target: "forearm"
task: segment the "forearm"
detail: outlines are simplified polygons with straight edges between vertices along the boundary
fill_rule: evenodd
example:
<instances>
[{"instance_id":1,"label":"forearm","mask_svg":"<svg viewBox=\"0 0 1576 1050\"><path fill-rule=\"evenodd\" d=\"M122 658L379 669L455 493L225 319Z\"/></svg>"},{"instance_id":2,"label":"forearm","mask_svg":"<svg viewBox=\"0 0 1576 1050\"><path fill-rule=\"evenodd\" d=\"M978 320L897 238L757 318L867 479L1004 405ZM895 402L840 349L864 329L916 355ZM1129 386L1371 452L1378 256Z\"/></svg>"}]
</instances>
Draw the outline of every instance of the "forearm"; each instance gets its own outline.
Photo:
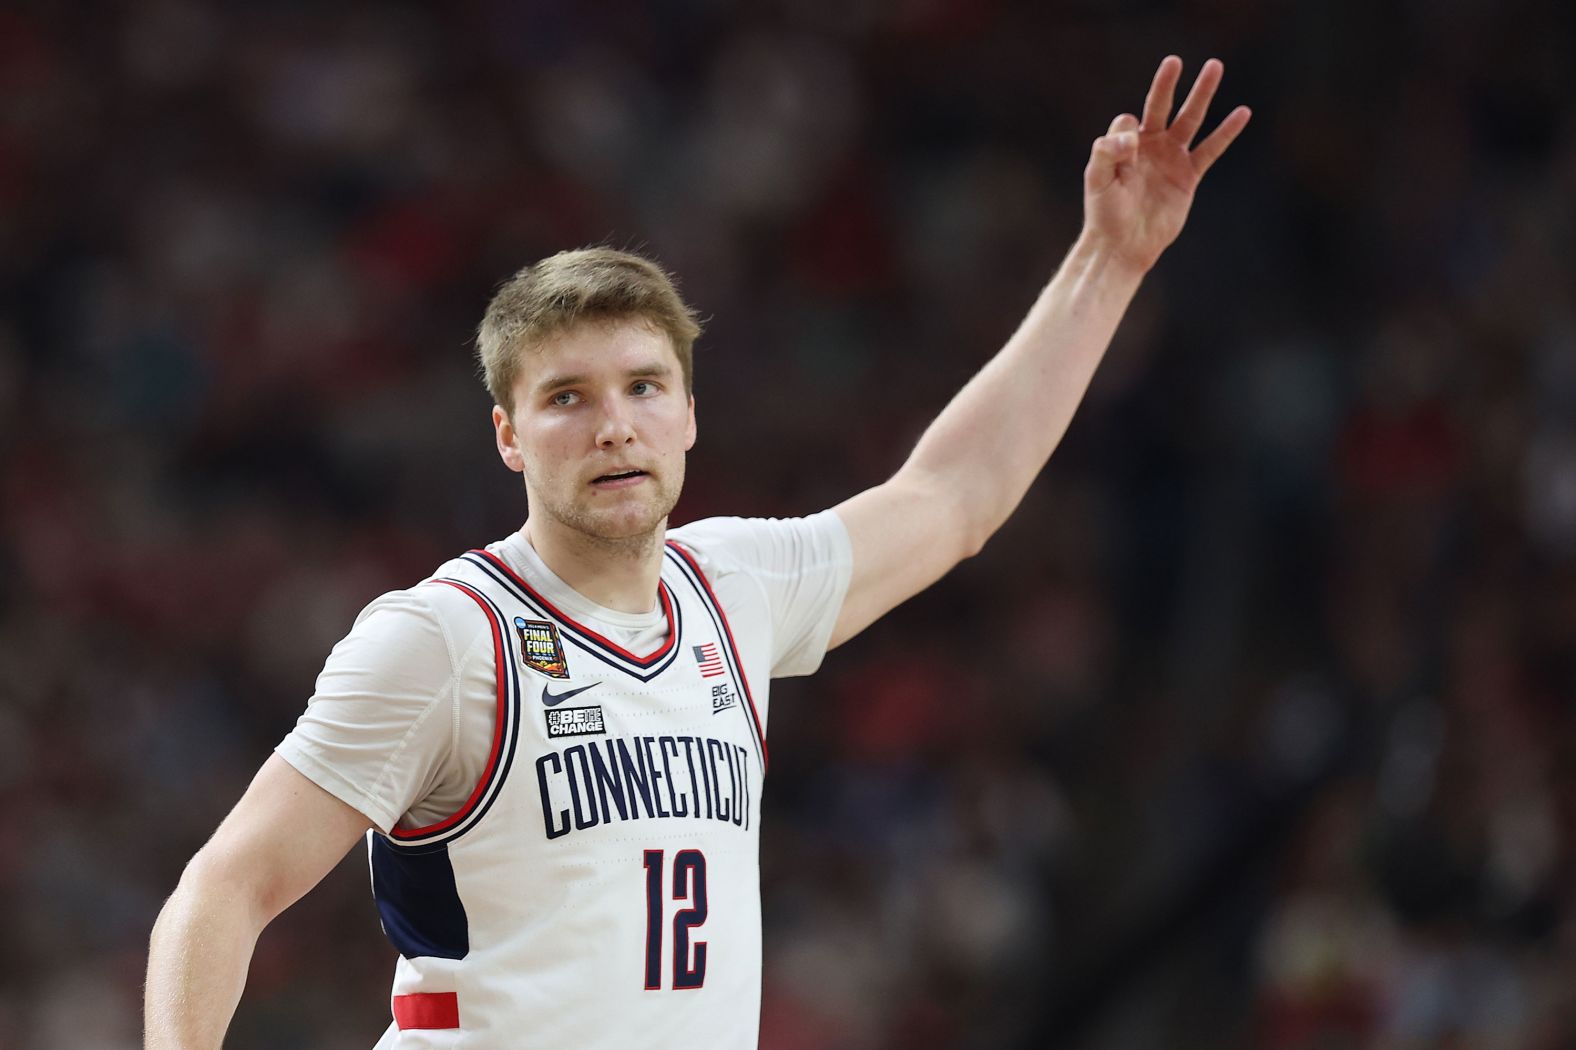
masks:
<instances>
[{"instance_id":1,"label":"forearm","mask_svg":"<svg viewBox=\"0 0 1576 1050\"><path fill-rule=\"evenodd\" d=\"M1144 274L1085 236L1080 238L1004 348L971 379L927 429L903 469L933 479L966 510L971 546L976 548L1007 519L1062 438Z\"/></svg>"},{"instance_id":2,"label":"forearm","mask_svg":"<svg viewBox=\"0 0 1576 1050\"><path fill-rule=\"evenodd\" d=\"M189 870L162 910L153 930L145 995L145 1050L218 1050L242 992L256 940L265 922L252 903L217 880L206 880Z\"/></svg>"}]
</instances>

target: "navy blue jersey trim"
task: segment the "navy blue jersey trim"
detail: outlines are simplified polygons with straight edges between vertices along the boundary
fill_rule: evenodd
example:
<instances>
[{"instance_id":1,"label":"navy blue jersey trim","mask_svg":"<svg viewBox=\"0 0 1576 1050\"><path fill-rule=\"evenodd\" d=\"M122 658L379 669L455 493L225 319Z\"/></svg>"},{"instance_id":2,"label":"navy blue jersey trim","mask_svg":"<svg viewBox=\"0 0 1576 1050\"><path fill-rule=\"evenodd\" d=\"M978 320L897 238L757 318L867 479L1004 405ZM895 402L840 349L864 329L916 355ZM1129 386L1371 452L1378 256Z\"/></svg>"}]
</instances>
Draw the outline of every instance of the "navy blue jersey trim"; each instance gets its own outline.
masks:
<instances>
[{"instance_id":1,"label":"navy blue jersey trim","mask_svg":"<svg viewBox=\"0 0 1576 1050\"><path fill-rule=\"evenodd\" d=\"M458 892L453 868L446 843L418 853L396 849L382 835L369 834L369 865L371 869L373 894L386 938L407 959L422 957L462 960L470 953L468 918Z\"/></svg>"}]
</instances>

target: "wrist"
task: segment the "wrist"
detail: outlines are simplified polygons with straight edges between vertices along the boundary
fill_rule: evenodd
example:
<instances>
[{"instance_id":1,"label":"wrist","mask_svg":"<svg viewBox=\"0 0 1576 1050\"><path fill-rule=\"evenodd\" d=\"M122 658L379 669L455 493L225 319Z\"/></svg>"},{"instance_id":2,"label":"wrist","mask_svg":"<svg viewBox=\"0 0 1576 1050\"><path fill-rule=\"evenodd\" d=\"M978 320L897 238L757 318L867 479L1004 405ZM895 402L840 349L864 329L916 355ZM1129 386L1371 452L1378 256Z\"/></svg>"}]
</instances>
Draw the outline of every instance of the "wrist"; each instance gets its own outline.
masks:
<instances>
[{"instance_id":1,"label":"wrist","mask_svg":"<svg viewBox=\"0 0 1576 1050\"><path fill-rule=\"evenodd\" d=\"M1153 265L1153 260L1146 261L1133 258L1108 238L1085 227L1069 251L1064 267L1089 277L1121 284L1129 284L1135 289Z\"/></svg>"}]
</instances>

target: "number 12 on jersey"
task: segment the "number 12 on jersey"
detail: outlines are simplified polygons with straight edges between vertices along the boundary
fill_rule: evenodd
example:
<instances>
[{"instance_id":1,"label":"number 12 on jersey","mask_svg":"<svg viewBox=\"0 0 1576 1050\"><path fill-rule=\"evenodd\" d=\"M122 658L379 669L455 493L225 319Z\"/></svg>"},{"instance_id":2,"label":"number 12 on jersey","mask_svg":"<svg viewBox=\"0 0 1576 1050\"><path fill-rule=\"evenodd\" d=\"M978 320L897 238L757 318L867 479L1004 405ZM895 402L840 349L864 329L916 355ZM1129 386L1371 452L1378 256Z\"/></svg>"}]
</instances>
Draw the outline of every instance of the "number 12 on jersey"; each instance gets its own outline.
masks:
<instances>
[{"instance_id":1,"label":"number 12 on jersey","mask_svg":"<svg viewBox=\"0 0 1576 1050\"><path fill-rule=\"evenodd\" d=\"M706 970L707 944L703 941L693 941L693 960L691 956L691 931L705 922L708 914L705 857L699 850L685 849L674 854L672 869L672 899L690 904L675 914L672 923L672 989L702 988ZM661 990L664 899L664 850L645 850L644 855L647 908L647 932L645 950L645 989Z\"/></svg>"}]
</instances>

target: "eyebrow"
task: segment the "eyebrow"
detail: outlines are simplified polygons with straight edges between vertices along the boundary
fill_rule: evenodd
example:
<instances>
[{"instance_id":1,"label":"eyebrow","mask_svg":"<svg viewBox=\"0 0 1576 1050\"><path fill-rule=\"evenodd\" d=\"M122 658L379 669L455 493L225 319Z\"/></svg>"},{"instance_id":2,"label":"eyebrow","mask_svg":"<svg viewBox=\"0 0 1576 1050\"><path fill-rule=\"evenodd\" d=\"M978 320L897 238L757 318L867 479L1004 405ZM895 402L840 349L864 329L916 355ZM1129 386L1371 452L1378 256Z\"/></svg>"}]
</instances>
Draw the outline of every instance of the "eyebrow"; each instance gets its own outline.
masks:
<instances>
[{"instance_id":1,"label":"eyebrow","mask_svg":"<svg viewBox=\"0 0 1576 1050\"><path fill-rule=\"evenodd\" d=\"M537 394L544 394L568 387L582 385L590 381L591 376L581 373L568 373L548 376L536 385ZM665 363L657 361L629 369L624 374L625 378L633 379L642 378L662 378L672 375L672 368Z\"/></svg>"}]
</instances>

